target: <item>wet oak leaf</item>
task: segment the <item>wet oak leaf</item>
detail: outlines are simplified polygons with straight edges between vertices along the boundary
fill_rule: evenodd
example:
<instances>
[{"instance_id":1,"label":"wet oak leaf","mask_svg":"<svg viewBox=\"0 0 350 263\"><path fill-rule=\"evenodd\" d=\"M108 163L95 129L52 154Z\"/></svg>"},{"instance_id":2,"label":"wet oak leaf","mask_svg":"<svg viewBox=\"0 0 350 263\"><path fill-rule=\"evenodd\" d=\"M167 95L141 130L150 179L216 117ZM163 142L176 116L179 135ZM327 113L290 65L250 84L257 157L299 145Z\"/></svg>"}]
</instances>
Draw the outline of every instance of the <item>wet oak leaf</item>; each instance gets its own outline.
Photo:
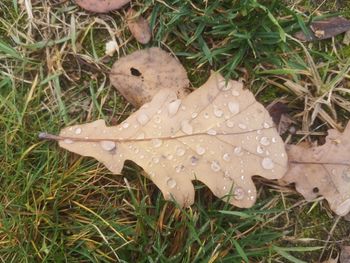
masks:
<instances>
[{"instance_id":1,"label":"wet oak leaf","mask_svg":"<svg viewBox=\"0 0 350 263\"><path fill-rule=\"evenodd\" d=\"M289 169L282 181L289 183L295 183L296 190L304 196L306 200L310 201L321 195L328 201L331 209L340 216L344 216L350 212L350 121L342 134L336 130L329 130L326 139L326 143L321 146L310 147L309 145L292 145L288 146L287 150L289 161Z\"/></svg>"},{"instance_id":2,"label":"wet oak leaf","mask_svg":"<svg viewBox=\"0 0 350 263\"><path fill-rule=\"evenodd\" d=\"M166 88L171 89L176 92L179 98L182 98L188 94L189 82L186 71L179 61L170 54L157 47L136 51L116 61L111 69L110 78L112 85L133 105L137 108L150 101L159 90Z\"/></svg>"},{"instance_id":3,"label":"wet oak leaf","mask_svg":"<svg viewBox=\"0 0 350 263\"><path fill-rule=\"evenodd\" d=\"M116 10L122 7L131 1L129 0L75 0L75 3L78 5L82 8L88 11L98 13L106 13L111 11Z\"/></svg>"},{"instance_id":4,"label":"wet oak leaf","mask_svg":"<svg viewBox=\"0 0 350 263\"><path fill-rule=\"evenodd\" d=\"M252 93L244 89L241 83L234 81L225 81L218 73L213 73L207 82L182 100L178 98L176 92L170 89L163 89L158 92L150 103L143 106L118 126L107 127L102 119L90 123L78 125L65 128L61 131L59 145L67 150L81 155L93 157L104 164L110 171L116 174L120 174L124 164L125 160L132 160L143 168L162 192L166 199L175 199L180 205L187 206L194 202L194 193L193 180L198 180L207 185L216 196L239 207L250 207L256 202L256 189L251 177L257 175L270 179L281 178L287 169L287 157L285 153L284 143L278 134L268 113L262 105L256 101Z\"/></svg>"}]
</instances>

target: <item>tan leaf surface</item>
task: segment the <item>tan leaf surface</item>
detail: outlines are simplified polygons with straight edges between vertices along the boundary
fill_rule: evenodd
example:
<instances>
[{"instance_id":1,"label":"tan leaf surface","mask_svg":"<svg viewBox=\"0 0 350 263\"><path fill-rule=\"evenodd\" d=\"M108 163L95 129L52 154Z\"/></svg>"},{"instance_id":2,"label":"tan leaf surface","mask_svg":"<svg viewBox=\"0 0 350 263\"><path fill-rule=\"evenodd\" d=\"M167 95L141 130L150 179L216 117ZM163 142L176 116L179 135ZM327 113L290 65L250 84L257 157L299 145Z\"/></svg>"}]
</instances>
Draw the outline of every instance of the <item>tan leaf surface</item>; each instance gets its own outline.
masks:
<instances>
[{"instance_id":1,"label":"tan leaf surface","mask_svg":"<svg viewBox=\"0 0 350 263\"><path fill-rule=\"evenodd\" d=\"M163 193L166 199L174 198L179 204L186 206L193 203L194 189L191 180L199 180L208 186L216 196L221 197L231 194L230 203L240 207L249 207L254 204L256 197L256 189L251 177L257 175L271 179L281 178L287 169L287 158L285 153L284 144L277 132L268 113L262 105L257 102L250 91L244 90L241 83L234 81L227 82L218 74L214 73L206 83L182 100L178 99L175 92L169 89L161 89L150 103L143 106L125 121L116 127L107 127L102 119L91 123L64 128L61 132L59 145L68 150L86 156L91 156L103 163L112 172L118 175L121 171L125 160L132 160L143 168L148 173L150 178L159 188Z\"/></svg>"},{"instance_id":2,"label":"tan leaf surface","mask_svg":"<svg viewBox=\"0 0 350 263\"><path fill-rule=\"evenodd\" d=\"M189 81L185 70L179 61L168 53L157 47L153 47L153 48L137 51L118 60L113 66L110 75L111 84L132 104L137 108L150 101L159 90L165 88L171 89L177 93L180 98L182 98L188 93L186 89L189 87Z\"/></svg>"},{"instance_id":3,"label":"tan leaf surface","mask_svg":"<svg viewBox=\"0 0 350 263\"><path fill-rule=\"evenodd\" d=\"M290 167L283 180L289 183L295 183L297 191L301 193L306 199L310 201L321 195L325 197L329 203L332 210L337 214L343 216L350 212L350 121L343 134L333 129L328 131L328 135L324 145L316 147L292 145L287 149Z\"/></svg>"},{"instance_id":4,"label":"tan leaf surface","mask_svg":"<svg viewBox=\"0 0 350 263\"><path fill-rule=\"evenodd\" d=\"M106 13L120 8L126 4L130 2L130 0L81 0L75 0L75 3L84 9L91 12L102 13Z\"/></svg>"},{"instance_id":5,"label":"tan leaf surface","mask_svg":"<svg viewBox=\"0 0 350 263\"><path fill-rule=\"evenodd\" d=\"M127 21L128 27L130 31L137 41L142 44L146 44L150 41L151 37L151 30L148 21L140 15L138 15L136 11L131 8L130 8L127 13Z\"/></svg>"}]
</instances>

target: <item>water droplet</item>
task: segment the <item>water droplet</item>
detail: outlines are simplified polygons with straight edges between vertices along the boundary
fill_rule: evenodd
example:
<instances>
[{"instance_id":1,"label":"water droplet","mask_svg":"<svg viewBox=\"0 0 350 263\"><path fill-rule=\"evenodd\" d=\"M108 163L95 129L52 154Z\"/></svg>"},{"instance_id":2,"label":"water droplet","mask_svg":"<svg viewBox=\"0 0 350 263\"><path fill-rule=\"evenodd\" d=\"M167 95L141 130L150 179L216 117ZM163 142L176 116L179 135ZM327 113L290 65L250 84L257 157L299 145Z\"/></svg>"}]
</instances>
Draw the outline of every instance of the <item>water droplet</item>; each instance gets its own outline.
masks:
<instances>
[{"instance_id":1,"label":"water droplet","mask_svg":"<svg viewBox=\"0 0 350 263\"><path fill-rule=\"evenodd\" d=\"M265 146L267 146L271 143L270 142L269 138L265 137L263 137L260 139L260 143Z\"/></svg>"},{"instance_id":2,"label":"water droplet","mask_svg":"<svg viewBox=\"0 0 350 263\"><path fill-rule=\"evenodd\" d=\"M153 163L158 164L160 160L158 157L153 157L152 159Z\"/></svg>"},{"instance_id":3,"label":"water droplet","mask_svg":"<svg viewBox=\"0 0 350 263\"><path fill-rule=\"evenodd\" d=\"M100 144L103 149L107 151L112 151L116 149L116 145L114 141L110 141L106 140L105 141L101 141Z\"/></svg>"},{"instance_id":4,"label":"water droplet","mask_svg":"<svg viewBox=\"0 0 350 263\"><path fill-rule=\"evenodd\" d=\"M191 135L193 132L193 128L191 124L190 124L188 120L183 120L181 123L181 128L182 132L184 132L186 134Z\"/></svg>"},{"instance_id":5,"label":"water droplet","mask_svg":"<svg viewBox=\"0 0 350 263\"><path fill-rule=\"evenodd\" d=\"M216 107L215 106L213 112L216 117L221 118L223 115L223 111L220 109Z\"/></svg>"},{"instance_id":6,"label":"water droplet","mask_svg":"<svg viewBox=\"0 0 350 263\"><path fill-rule=\"evenodd\" d=\"M274 143L276 143L276 141L277 141L275 137L274 137L270 140Z\"/></svg>"},{"instance_id":7,"label":"water droplet","mask_svg":"<svg viewBox=\"0 0 350 263\"><path fill-rule=\"evenodd\" d=\"M176 150L176 154L179 156L183 156L185 154L186 150L180 147L179 146Z\"/></svg>"},{"instance_id":8,"label":"water droplet","mask_svg":"<svg viewBox=\"0 0 350 263\"><path fill-rule=\"evenodd\" d=\"M204 114L204 118L207 119L209 118L209 113L205 112Z\"/></svg>"},{"instance_id":9,"label":"water droplet","mask_svg":"<svg viewBox=\"0 0 350 263\"><path fill-rule=\"evenodd\" d=\"M129 127L129 123L127 122L123 122L122 125L123 128L125 129Z\"/></svg>"},{"instance_id":10,"label":"water droplet","mask_svg":"<svg viewBox=\"0 0 350 263\"><path fill-rule=\"evenodd\" d=\"M145 125L149 120L149 119L148 115L144 113L140 113L137 117L137 121L142 125Z\"/></svg>"},{"instance_id":11,"label":"water droplet","mask_svg":"<svg viewBox=\"0 0 350 263\"><path fill-rule=\"evenodd\" d=\"M231 128L235 125L234 124L231 120L227 120L226 122L226 126L230 128Z\"/></svg>"},{"instance_id":12,"label":"water droplet","mask_svg":"<svg viewBox=\"0 0 350 263\"><path fill-rule=\"evenodd\" d=\"M216 130L212 129L209 129L207 132L208 135L213 135L213 136L217 134Z\"/></svg>"},{"instance_id":13,"label":"water droplet","mask_svg":"<svg viewBox=\"0 0 350 263\"><path fill-rule=\"evenodd\" d=\"M168 112L171 117L175 115L178 111L182 101L180 99L176 99L178 100L175 100L169 103L168 108Z\"/></svg>"},{"instance_id":14,"label":"water droplet","mask_svg":"<svg viewBox=\"0 0 350 263\"><path fill-rule=\"evenodd\" d=\"M168 154L166 158L169 160L172 160L174 156L172 154L169 154L169 156Z\"/></svg>"},{"instance_id":15,"label":"water droplet","mask_svg":"<svg viewBox=\"0 0 350 263\"><path fill-rule=\"evenodd\" d=\"M232 114L237 115L235 114L239 113L239 103L235 102L229 102L228 105L229 110Z\"/></svg>"},{"instance_id":16,"label":"water droplet","mask_svg":"<svg viewBox=\"0 0 350 263\"><path fill-rule=\"evenodd\" d=\"M75 134L77 135L81 134L82 130L82 129L78 127L78 128L75 129Z\"/></svg>"},{"instance_id":17,"label":"water droplet","mask_svg":"<svg viewBox=\"0 0 350 263\"><path fill-rule=\"evenodd\" d=\"M175 180L173 178L169 178L167 181L167 186L170 188L175 188L177 184Z\"/></svg>"},{"instance_id":18,"label":"water droplet","mask_svg":"<svg viewBox=\"0 0 350 263\"><path fill-rule=\"evenodd\" d=\"M261 164L264 169L268 169L269 170L274 168L274 164L272 160L269 158L263 158Z\"/></svg>"},{"instance_id":19,"label":"water droplet","mask_svg":"<svg viewBox=\"0 0 350 263\"><path fill-rule=\"evenodd\" d=\"M204 147L198 146L197 145L196 150L197 154L199 155L203 155L206 151Z\"/></svg>"},{"instance_id":20,"label":"water droplet","mask_svg":"<svg viewBox=\"0 0 350 263\"><path fill-rule=\"evenodd\" d=\"M191 116L193 119L197 117L198 115L198 113L194 112L191 114Z\"/></svg>"},{"instance_id":21,"label":"water droplet","mask_svg":"<svg viewBox=\"0 0 350 263\"><path fill-rule=\"evenodd\" d=\"M192 156L191 159L191 163L192 165L196 165L198 162L198 158L196 156Z\"/></svg>"},{"instance_id":22,"label":"water droplet","mask_svg":"<svg viewBox=\"0 0 350 263\"><path fill-rule=\"evenodd\" d=\"M184 170L185 166L184 168L184 165L179 165L175 167L176 174L177 173L179 173Z\"/></svg>"},{"instance_id":23,"label":"water droplet","mask_svg":"<svg viewBox=\"0 0 350 263\"><path fill-rule=\"evenodd\" d=\"M155 138L156 139L152 139L152 143L155 148L157 148L161 146L162 144L162 140Z\"/></svg>"},{"instance_id":24,"label":"water droplet","mask_svg":"<svg viewBox=\"0 0 350 263\"><path fill-rule=\"evenodd\" d=\"M238 95L239 97L239 92L238 91L233 89L232 91L232 95L237 97Z\"/></svg>"},{"instance_id":25,"label":"water droplet","mask_svg":"<svg viewBox=\"0 0 350 263\"><path fill-rule=\"evenodd\" d=\"M74 141L70 139L64 139L63 142L67 144L71 144L75 142Z\"/></svg>"},{"instance_id":26,"label":"water droplet","mask_svg":"<svg viewBox=\"0 0 350 263\"><path fill-rule=\"evenodd\" d=\"M238 156L241 156L243 154L242 149L242 147L240 146L238 146L234 148L234 154Z\"/></svg>"},{"instance_id":27,"label":"water droplet","mask_svg":"<svg viewBox=\"0 0 350 263\"><path fill-rule=\"evenodd\" d=\"M238 126L240 129L246 129L247 127L245 124L241 123L239 123Z\"/></svg>"},{"instance_id":28,"label":"water droplet","mask_svg":"<svg viewBox=\"0 0 350 263\"><path fill-rule=\"evenodd\" d=\"M257 134L262 134L262 130L258 129L260 130L257 130Z\"/></svg>"},{"instance_id":29,"label":"water droplet","mask_svg":"<svg viewBox=\"0 0 350 263\"><path fill-rule=\"evenodd\" d=\"M222 160L229 161L230 161L230 154L229 153L225 153L222 158L224 159Z\"/></svg>"},{"instance_id":30,"label":"water droplet","mask_svg":"<svg viewBox=\"0 0 350 263\"><path fill-rule=\"evenodd\" d=\"M221 168L219 162L217 161L212 161L211 164L211 168L214 172L218 172Z\"/></svg>"},{"instance_id":31,"label":"water droplet","mask_svg":"<svg viewBox=\"0 0 350 263\"><path fill-rule=\"evenodd\" d=\"M224 80L220 80L219 83L218 89L224 91L230 90L232 88L232 84L228 81Z\"/></svg>"},{"instance_id":32,"label":"water droplet","mask_svg":"<svg viewBox=\"0 0 350 263\"><path fill-rule=\"evenodd\" d=\"M256 150L258 154L263 154L264 150L264 148L262 146L258 145L257 148L257 150Z\"/></svg>"},{"instance_id":33,"label":"water droplet","mask_svg":"<svg viewBox=\"0 0 350 263\"><path fill-rule=\"evenodd\" d=\"M267 129L271 127L270 126L269 123L265 122L264 121L263 126L266 130Z\"/></svg>"},{"instance_id":34,"label":"water droplet","mask_svg":"<svg viewBox=\"0 0 350 263\"><path fill-rule=\"evenodd\" d=\"M161 119L160 115L156 115L156 117L155 115L153 119L154 121L154 122L158 124L161 123Z\"/></svg>"},{"instance_id":35,"label":"water droplet","mask_svg":"<svg viewBox=\"0 0 350 263\"><path fill-rule=\"evenodd\" d=\"M234 194L234 198L237 200L242 200L244 197L245 193L244 189L240 187L236 187L233 194Z\"/></svg>"}]
</instances>

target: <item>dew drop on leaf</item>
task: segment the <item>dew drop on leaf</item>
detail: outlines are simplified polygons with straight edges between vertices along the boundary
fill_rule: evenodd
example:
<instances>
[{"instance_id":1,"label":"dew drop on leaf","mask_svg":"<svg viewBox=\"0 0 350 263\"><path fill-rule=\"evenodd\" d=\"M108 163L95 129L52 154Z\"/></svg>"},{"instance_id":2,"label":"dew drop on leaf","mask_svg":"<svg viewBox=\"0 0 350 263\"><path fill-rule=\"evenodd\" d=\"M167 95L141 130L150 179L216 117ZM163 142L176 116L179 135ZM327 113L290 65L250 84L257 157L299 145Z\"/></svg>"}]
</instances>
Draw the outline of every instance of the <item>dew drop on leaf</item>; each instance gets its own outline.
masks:
<instances>
[{"instance_id":1,"label":"dew drop on leaf","mask_svg":"<svg viewBox=\"0 0 350 263\"><path fill-rule=\"evenodd\" d=\"M236 187L233 194L234 194L234 198L237 200L241 200L243 199L245 194L244 189L240 187Z\"/></svg>"},{"instance_id":2,"label":"dew drop on leaf","mask_svg":"<svg viewBox=\"0 0 350 263\"><path fill-rule=\"evenodd\" d=\"M265 146L268 146L270 143L269 139L267 137L263 137L260 139L260 143Z\"/></svg>"},{"instance_id":3,"label":"dew drop on leaf","mask_svg":"<svg viewBox=\"0 0 350 263\"><path fill-rule=\"evenodd\" d=\"M232 114L236 115L235 114L239 113L239 104L236 102L229 102L228 105L229 110Z\"/></svg>"},{"instance_id":4,"label":"dew drop on leaf","mask_svg":"<svg viewBox=\"0 0 350 263\"><path fill-rule=\"evenodd\" d=\"M81 134L82 130L81 128L76 128L74 133L77 135Z\"/></svg>"},{"instance_id":5,"label":"dew drop on leaf","mask_svg":"<svg viewBox=\"0 0 350 263\"><path fill-rule=\"evenodd\" d=\"M178 111L181 104L181 100L180 99L176 99L178 100L175 100L169 103L168 108L168 112L171 117L175 115Z\"/></svg>"},{"instance_id":6,"label":"dew drop on leaf","mask_svg":"<svg viewBox=\"0 0 350 263\"><path fill-rule=\"evenodd\" d=\"M230 161L230 157L229 153L225 153L222 158L224 159L222 160L229 161Z\"/></svg>"},{"instance_id":7,"label":"dew drop on leaf","mask_svg":"<svg viewBox=\"0 0 350 263\"><path fill-rule=\"evenodd\" d=\"M174 188L175 187L177 183L176 182L173 178L169 178L167 181L167 186L170 188Z\"/></svg>"},{"instance_id":8,"label":"dew drop on leaf","mask_svg":"<svg viewBox=\"0 0 350 263\"><path fill-rule=\"evenodd\" d=\"M149 120L149 116L148 118L147 114L143 113L140 113L137 117L137 121L142 125L145 125Z\"/></svg>"},{"instance_id":9,"label":"dew drop on leaf","mask_svg":"<svg viewBox=\"0 0 350 263\"><path fill-rule=\"evenodd\" d=\"M272 160L271 159L266 157L267 158L263 158L261 164L263 168L269 170L274 168L274 164Z\"/></svg>"},{"instance_id":10,"label":"dew drop on leaf","mask_svg":"<svg viewBox=\"0 0 350 263\"><path fill-rule=\"evenodd\" d=\"M63 142L67 144L71 144L75 142L74 141L70 139L64 139Z\"/></svg>"},{"instance_id":11,"label":"dew drop on leaf","mask_svg":"<svg viewBox=\"0 0 350 263\"><path fill-rule=\"evenodd\" d=\"M102 141L101 140L100 144L102 148L103 149L107 151L113 151L116 147L116 146L115 142L106 140Z\"/></svg>"},{"instance_id":12,"label":"dew drop on leaf","mask_svg":"<svg viewBox=\"0 0 350 263\"><path fill-rule=\"evenodd\" d=\"M196 148L196 152L198 155L202 155L206 152L205 148L201 146L197 146Z\"/></svg>"},{"instance_id":13,"label":"dew drop on leaf","mask_svg":"<svg viewBox=\"0 0 350 263\"><path fill-rule=\"evenodd\" d=\"M221 168L219 163L217 162L219 161L215 161L215 160L211 162L211 168L214 172L218 172Z\"/></svg>"},{"instance_id":14,"label":"dew drop on leaf","mask_svg":"<svg viewBox=\"0 0 350 263\"><path fill-rule=\"evenodd\" d=\"M207 132L208 136L209 135L215 136L217 134L216 130L212 129L209 129Z\"/></svg>"},{"instance_id":15,"label":"dew drop on leaf","mask_svg":"<svg viewBox=\"0 0 350 263\"><path fill-rule=\"evenodd\" d=\"M185 154L186 150L180 147L179 146L176 150L176 154L179 156L183 156Z\"/></svg>"}]
</instances>

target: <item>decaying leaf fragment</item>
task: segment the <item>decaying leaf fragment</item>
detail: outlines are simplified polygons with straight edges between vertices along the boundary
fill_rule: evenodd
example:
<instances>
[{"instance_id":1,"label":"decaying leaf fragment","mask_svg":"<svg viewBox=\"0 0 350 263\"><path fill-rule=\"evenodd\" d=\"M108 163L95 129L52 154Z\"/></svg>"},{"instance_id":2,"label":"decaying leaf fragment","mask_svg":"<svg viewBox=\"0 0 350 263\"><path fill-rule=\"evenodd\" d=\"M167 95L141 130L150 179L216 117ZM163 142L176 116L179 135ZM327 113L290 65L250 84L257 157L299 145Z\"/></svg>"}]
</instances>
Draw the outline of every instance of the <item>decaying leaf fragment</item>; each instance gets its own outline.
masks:
<instances>
[{"instance_id":1,"label":"decaying leaf fragment","mask_svg":"<svg viewBox=\"0 0 350 263\"><path fill-rule=\"evenodd\" d=\"M88 11L98 13L106 13L120 8L126 4L130 2L130 0L75 0L76 4L80 6L82 8Z\"/></svg>"},{"instance_id":2,"label":"decaying leaf fragment","mask_svg":"<svg viewBox=\"0 0 350 263\"><path fill-rule=\"evenodd\" d=\"M153 97L160 89L167 88L171 89L176 92L179 98L183 98L188 93L189 81L185 70L179 61L168 53L157 47L153 47L153 48L137 51L118 60L113 66L110 75L111 84L133 105L137 108L150 101Z\"/></svg>"},{"instance_id":3,"label":"decaying leaf fragment","mask_svg":"<svg viewBox=\"0 0 350 263\"><path fill-rule=\"evenodd\" d=\"M349 30L350 30L350 21L345 18L341 17L333 17L328 19L317 21L312 22L310 26L311 31L309 36L307 35L303 32L302 31L295 33L295 37L302 41L311 41L327 39L336 36Z\"/></svg>"},{"instance_id":4,"label":"decaying leaf fragment","mask_svg":"<svg viewBox=\"0 0 350 263\"><path fill-rule=\"evenodd\" d=\"M146 44L150 41L151 37L151 30L148 21L140 15L138 15L136 11L131 8L130 8L127 13L127 23L130 31L137 41L142 44Z\"/></svg>"},{"instance_id":5,"label":"decaying leaf fragment","mask_svg":"<svg viewBox=\"0 0 350 263\"><path fill-rule=\"evenodd\" d=\"M285 176L283 177L283 181L290 183L295 183L297 191L304 196L306 200L311 201L320 195L324 196L329 203L332 210L338 215L343 216L350 212L350 121L343 133L333 130L329 130L325 145L316 147L292 145L288 147L289 169Z\"/></svg>"},{"instance_id":6,"label":"decaying leaf fragment","mask_svg":"<svg viewBox=\"0 0 350 263\"><path fill-rule=\"evenodd\" d=\"M257 175L271 179L281 178L287 169L287 158L282 140L278 134L268 113L262 105L256 101L252 93L248 90L244 90L241 83L234 81L227 82L218 74L214 73L207 82L182 100L178 98L176 92L170 89L163 89L158 92L150 103L143 106L126 120L116 127L106 127L105 122L101 120L65 128L60 132L59 145L64 148L81 155L94 157L101 162L113 173L120 174L125 160L132 160L143 168L162 192L166 199L174 199L181 205L186 206L192 204L194 199L194 189L191 180L199 180L208 186L215 195L219 197L230 195L229 202L239 207L251 207L256 201L256 189L251 177Z\"/></svg>"}]
</instances>

